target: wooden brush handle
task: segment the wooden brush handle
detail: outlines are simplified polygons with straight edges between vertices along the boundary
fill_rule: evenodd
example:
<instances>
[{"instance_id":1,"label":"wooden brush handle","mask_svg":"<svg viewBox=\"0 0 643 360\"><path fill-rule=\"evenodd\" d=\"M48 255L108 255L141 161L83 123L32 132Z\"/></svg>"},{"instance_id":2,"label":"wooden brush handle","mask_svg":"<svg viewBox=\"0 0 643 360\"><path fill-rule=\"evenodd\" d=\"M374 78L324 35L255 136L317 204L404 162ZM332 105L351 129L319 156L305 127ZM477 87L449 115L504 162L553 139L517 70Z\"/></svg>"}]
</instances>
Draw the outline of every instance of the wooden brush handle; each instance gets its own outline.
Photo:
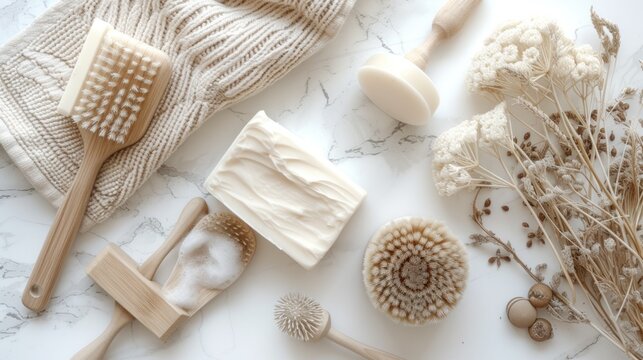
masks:
<instances>
[{"instance_id":1,"label":"wooden brush handle","mask_svg":"<svg viewBox=\"0 0 643 360\"><path fill-rule=\"evenodd\" d=\"M138 268L142 275L149 279L151 279L162 262L167 255L186 234L190 231L200 218L207 214L208 210L207 204L203 198L196 197L189 201L182 211L174 227L168 237L156 251ZM120 304L116 303L111 321L103 333L73 356L72 360L86 360L101 359L104 355L113 340L123 327L130 323L133 319L132 315L127 312Z\"/></svg>"},{"instance_id":2,"label":"wooden brush handle","mask_svg":"<svg viewBox=\"0 0 643 360\"><path fill-rule=\"evenodd\" d=\"M25 306L33 311L40 312L46 308L62 268L64 260L77 235L85 213L87 204L97 175L104 161L109 155L104 149L96 147L86 147L85 154L75 178L56 214L55 218L35 264L23 294L22 301Z\"/></svg>"},{"instance_id":3,"label":"wooden brush handle","mask_svg":"<svg viewBox=\"0 0 643 360\"><path fill-rule=\"evenodd\" d=\"M326 337L338 344L360 355L366 359L373 360L404 360L404 359L389 353L367 345L357 341L352 338L337 331L331 328L326 335Z\"/></svg>"},{"instance_id":4,"label":"wooden brush handle","mask_svg":"<svg viewBox=\"0 0 643 360\"><path fill-rule=\"evenodd\" d=\"M429 57L434 47L440 42L458 32L474 8L481 0L448 0L444 4L438 11L434 18L431 32L424 43L410 51L406 56L406 58L422 69L426 68Z\"/></svg>"}]
</instances>

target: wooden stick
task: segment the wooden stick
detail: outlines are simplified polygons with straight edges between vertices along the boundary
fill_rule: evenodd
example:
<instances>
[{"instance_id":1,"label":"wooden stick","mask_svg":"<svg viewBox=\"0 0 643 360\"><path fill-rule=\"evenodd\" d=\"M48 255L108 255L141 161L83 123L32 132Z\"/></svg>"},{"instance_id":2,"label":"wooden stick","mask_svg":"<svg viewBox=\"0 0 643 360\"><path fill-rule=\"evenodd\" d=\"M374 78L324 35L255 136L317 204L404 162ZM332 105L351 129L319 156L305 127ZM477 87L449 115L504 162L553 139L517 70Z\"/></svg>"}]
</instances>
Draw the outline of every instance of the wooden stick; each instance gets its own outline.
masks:
<instances>
[{"instance_id":1,"label":"wooden stick","mask_svg":"<svg viewBox=\"0 0 643 360\"><path fill-rule=\"evenodd\" d=\"M425 70L430 55L435 46L443 40L448 38L458 32L473 9L481 0L448 0L438 11L434 18L431 32L424 43L407 53L405 57L421 69Z\"/></svg>"},{"instance_id":2,"label":"wooden stick","mask_svg":"<svg viewBox=\"0 0 643 360\"><path fill-rule=\"evenodd\" d=\"M147 278L151 279L163 260L179 241L184 238L201 217L207 214L208 210L206 202L201 198L193 198L184 208L180 215L178 220L167 239L163 243L139 268L140 273ZM127 312L120 304L116 303L111 321L102 334L89 344L76 353L72 359L76 360L87 359L99 359L103 357L112 341L122 328L133 320L132 315Z\"/></svg>"}]
</instances>

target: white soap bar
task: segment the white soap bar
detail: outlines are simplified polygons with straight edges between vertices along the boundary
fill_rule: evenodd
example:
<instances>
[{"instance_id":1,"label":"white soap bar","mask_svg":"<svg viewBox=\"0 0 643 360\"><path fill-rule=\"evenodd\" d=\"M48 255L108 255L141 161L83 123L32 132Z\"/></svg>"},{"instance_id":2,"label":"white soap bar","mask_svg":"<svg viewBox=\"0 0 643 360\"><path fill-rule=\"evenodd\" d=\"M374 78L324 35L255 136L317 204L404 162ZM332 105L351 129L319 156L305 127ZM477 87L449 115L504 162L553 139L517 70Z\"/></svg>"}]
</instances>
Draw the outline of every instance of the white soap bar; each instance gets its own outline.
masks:
<instances>
[{"instance_id":1,"label":"white soap bar","mask_svg":"<svg viewBox=\"0 0 643 360\"><path fill-rule=\"evenodd\" d=\"M205 182L206 189L257 232L287 254L303 267L309 269L316 265L331 247L350 218L367 193L343 175L328 160L309 151L306 144L280 125L273 121L263 112L259 112L243 129Z\"/></svg>"}]
</instances>

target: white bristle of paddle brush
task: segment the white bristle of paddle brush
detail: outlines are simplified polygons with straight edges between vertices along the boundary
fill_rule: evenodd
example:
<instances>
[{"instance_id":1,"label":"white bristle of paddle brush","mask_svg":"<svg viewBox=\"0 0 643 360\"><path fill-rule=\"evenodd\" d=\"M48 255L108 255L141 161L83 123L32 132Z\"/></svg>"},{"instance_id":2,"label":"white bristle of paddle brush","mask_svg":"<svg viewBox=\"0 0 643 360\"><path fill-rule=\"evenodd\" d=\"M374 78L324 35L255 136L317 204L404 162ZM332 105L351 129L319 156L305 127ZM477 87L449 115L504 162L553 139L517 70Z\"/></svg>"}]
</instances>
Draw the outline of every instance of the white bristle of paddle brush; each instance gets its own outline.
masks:
<instances>
[{"instance_id":1,"label":"white bristle of paddle brush","mask_svg":"<svg viewBox=\"0 0 643 360\"><path fill-rule=\"evenodd\" d=\"M317 339L319 335L323 330L325 318L325 311L319 303L307 296L296 293L290 293L280 298L275 306L274 311L274 317L276 324L281 331L299 340L306 342Z\"/></svg>"},{"instance_id":2,"label":"white bristle of paddle brush","mask_svg":"<svg viewBox=\"0 0 643 360\"><path fill-rule=\"evenodd\" d=\"M97 19L90 30L68 84L58 106L58 110L61 114L70 116L80 127L117 143L124 143L131 127L137 120L143 104L158 73L161 63L145 52L146 45L115 30L108 24Z\"/></svg>"}]
</instances>

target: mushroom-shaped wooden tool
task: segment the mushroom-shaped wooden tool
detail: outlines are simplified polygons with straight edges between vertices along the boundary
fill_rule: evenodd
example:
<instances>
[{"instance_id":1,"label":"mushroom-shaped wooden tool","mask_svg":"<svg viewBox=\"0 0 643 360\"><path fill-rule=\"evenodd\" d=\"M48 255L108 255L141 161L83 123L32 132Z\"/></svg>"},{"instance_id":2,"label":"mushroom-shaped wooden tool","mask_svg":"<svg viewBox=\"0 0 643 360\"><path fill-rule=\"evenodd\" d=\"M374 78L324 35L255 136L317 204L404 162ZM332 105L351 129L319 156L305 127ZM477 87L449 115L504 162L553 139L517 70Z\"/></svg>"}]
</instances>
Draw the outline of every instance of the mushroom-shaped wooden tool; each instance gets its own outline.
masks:
<instances>
[{"instance_id":1,"label":"mushroom-shaped wooden tool","mask_svg":"<svg viewBox=\"0 0 643 360\"><path fill-rule=\"evenodd\" d=\"M461 27L467 17L480 0L448 0L437 13L433 21L432 30L427 39L422 44L403 56L386 53L373 55L360 69L358 73L358 79L363 92L382 110L395 119L413 125L425 125L433 115L439 103L439 97L436 87L428 76L424 73L430 53L437 44L456 33Z\"/></svg>"}]
</instances>

